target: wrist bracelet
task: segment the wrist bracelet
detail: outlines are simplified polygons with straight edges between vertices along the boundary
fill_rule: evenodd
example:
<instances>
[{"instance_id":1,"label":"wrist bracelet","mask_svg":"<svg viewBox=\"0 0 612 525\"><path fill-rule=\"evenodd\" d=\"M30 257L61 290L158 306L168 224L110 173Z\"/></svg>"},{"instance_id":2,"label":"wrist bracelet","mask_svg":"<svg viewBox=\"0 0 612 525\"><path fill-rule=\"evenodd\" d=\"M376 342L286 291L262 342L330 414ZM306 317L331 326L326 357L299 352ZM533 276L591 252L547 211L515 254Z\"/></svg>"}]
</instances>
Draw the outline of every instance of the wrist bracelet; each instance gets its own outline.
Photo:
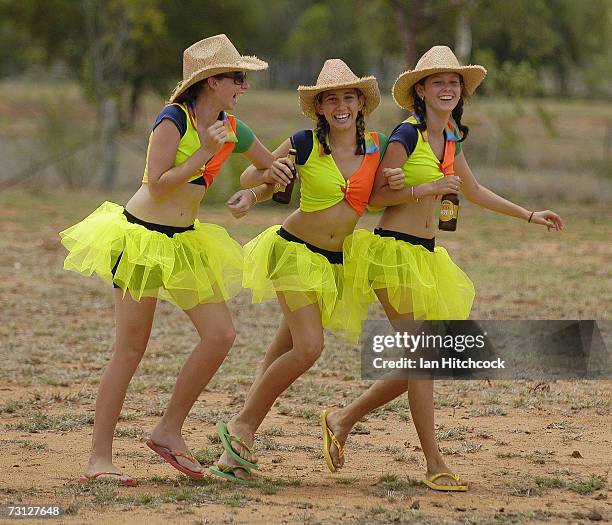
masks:
<instances>
[{"instance_id":1,"label":"wrist bracelet","mask_svg":"<svg viewBox=\"0 0 612 525\"><path fill-rule=\"evenodd\" d=\"M252 194L253 194L255 199L255 203L257 203L258 202L257 195L253 189L251 188L249 188L249 192L250 190Z\"/></svg>"},{"instance_id":2,"label":"wrist bracelet","mask_svg":"<svg viewBox=\"0 0 612 525\"><path fill-rule=\"evenodd\" d=\"M530 223L535 212L533 211L532 211L528 219L528 223Z\"/></svg>"}]
</instances>

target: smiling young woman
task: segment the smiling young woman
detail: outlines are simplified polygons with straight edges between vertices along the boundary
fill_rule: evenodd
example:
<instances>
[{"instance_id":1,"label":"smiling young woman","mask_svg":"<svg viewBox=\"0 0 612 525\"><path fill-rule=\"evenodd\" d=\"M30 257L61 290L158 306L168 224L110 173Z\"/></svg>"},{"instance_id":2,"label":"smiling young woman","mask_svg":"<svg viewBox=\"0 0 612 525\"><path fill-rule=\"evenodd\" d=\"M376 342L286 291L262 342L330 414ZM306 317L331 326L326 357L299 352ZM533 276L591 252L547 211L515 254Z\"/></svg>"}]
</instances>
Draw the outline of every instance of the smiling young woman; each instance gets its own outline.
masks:
<instances>
[{"instance_id":1,"label":"smiling young woman","mask_svg":"<svg viewBox=\"0 0 612 525\"><path fill-rule=\"evenodd\" d=\"M193 478L203 478L203 469L190 453L181 432L185 418L199 395L223 361L234 341L235 331L226 301L241 291L243 248L218 225L198 222L199 203L231 153L243 153L256 167L270 167L273 157L246 125L227 111L235 109L238 99L248 88L244 72L266 69L267 64L255 57L241 56L226 35L217 35L197 42L184 51L183 78L171 95L170 102L157 116L150 137L142 185L124 207L108 201L81 222L61 232L62 243L69 250L63 267L88 275L97 274L115 288L116 335L111 359L102 376L97 397L91 454L82 479L113 479L124 485L135 485L135 479L122 473L112 462L113 435L129 383L147 347L158 298L169 301L185 311L200 336L199 342L182 369L163 417L152 432L147 445L178 470ZM232 196L232 213L239 216L257 195L247 189Z\"/></svg>"},{"instance_id":2,"label":"smiling young woman","mask_svg":"<svg viewBox=\"0 0 612 525\"><path fill-rule=\"evenodd\" d=\"M389 139L389 145L376 175L370 205L386 208L374 233L358 229L345 244L345 286L353 289L358 296L365 295L372 301L380 301L391 324L405 320L463 320L469 316L475 294L471 280L450 258L445 249L435 245L435 229L438 222L435 218L436 204L439 195L463 193L470 201L482 207L557 231L563 227L560 217L551 211L529 211L497 195L479 183L468 166L462 146L470 131L462 122L464 98L470 96L485 77L486 71L481 65L460 66L453 52L447 46L435 46L422 56L415 68L400 75L393 87L393 98L400 107L414 113L395 128ZM407 391L411 413L427 463L425 484L435 490L467 490L468 486L447 467L438 448L434 426L433 381L420 379L407 381L379 381L346 407L322 416L325 455L333 464L332 471L344 465L343 448L352 426L365 415Z\"/></svg>"},{"instance_id":3,"label":"smiling young woman","mask_svg":"<svg viewBox=\"0 0 612 525\"><path fill-rule=\"evenodd\" d=\"M288 183L292 176L293 163L287 156L291 147L297 151L295 166L301 181L300 206L282 224L268 228L245 246L244 286L252 290L253 302L277 299L283 312L281 324L250 389L243 408L226 424L219 421L218 429L225 450L213 472L233 481L250 480L250 470L258 468L252 448L255 433L275 401L285 390L317 361L324 347L324 327L336 330L351 340L358 338L366 301L348 294L344 284L343 245L366 209L379 162L385 150L387 139L383 134L366 131L364 118L378 106L380 97L376 79L372 77L358 78L342 60L333 59L325 62L315 86L300 86L298 90L302 112L316 123L317 128L299 131L283 142L274 152L276 159L269 170L259 170L253 165L243 173L241 180L244 185L254 188L263 183ZM269 189L266 198L272 196Z\"/></svg>"}]
</instances>

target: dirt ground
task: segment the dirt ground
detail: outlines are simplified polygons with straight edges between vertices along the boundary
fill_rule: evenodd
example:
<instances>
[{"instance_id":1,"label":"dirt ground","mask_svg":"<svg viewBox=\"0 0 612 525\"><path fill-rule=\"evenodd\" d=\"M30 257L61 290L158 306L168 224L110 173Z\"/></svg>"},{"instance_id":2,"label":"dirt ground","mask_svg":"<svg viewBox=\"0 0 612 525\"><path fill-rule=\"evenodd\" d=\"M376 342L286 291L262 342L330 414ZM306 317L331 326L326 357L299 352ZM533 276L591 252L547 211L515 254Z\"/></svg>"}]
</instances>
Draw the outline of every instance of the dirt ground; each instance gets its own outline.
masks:
<instances>
[{"instance_id":1,"label":"dirt ground","mask_svg":"<svg viewBox=\"0 0 612 525\"><path fill-rule=\"evenodd\" d=\"M437 381L435 388L437 432L447 463L471 485L469 493L434 493L420 483L426 468L404 396L387 405L357 425L347 443L347 465L336 475L329 474L321 450L319 411L326 407L342 406L358 396L369 384L359 380L359 350L329 334L322 359L280 398L263 425L256 443L261 461L261 480L255 487L238 487L211 476L197 483L176 472L148 450L144 441L162 412L182 363L197 339L187 317L169 305L160 303L149 348L131 385L116 435L116 464L140 481L135 489L106 484L81 484L77 481L88 455L97 385L113 338L112 293L101 281L62 271L63 250L56 233L84 216L102 201L98 195L14 192L0 193L0 345L0 505L56 504L67 512L54 523L453 523L476 524L612 522L612 501L608 481L612 448L610 406L612 387L611 381ZM466 206L458 233L441 235L439 240L476 283L477 294L472 319L609 319L612 252L609 246L611 213L608 209L556 206L569 225L561 236ZM231 303L239 335L230 356L199 399L185 425L185 438L203 464L213 464L221 450L213 424L237 411L280 318L276 304L252 305L246 291ZM241 223L234 222L224 210L217 208L201 217L224 225L242 242L283 217L275 208L262 208ZM368 217L362 227L370 227L377 217Z\"/></svg>"}]
</instances>

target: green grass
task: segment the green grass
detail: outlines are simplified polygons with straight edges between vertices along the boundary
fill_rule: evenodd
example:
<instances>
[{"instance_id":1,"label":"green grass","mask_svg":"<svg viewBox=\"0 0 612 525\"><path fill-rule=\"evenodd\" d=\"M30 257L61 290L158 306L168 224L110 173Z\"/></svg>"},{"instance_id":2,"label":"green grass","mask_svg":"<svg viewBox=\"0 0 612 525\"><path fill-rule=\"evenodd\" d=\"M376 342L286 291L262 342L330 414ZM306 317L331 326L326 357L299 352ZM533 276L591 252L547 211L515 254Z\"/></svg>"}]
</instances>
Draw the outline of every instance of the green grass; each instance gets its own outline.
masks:
<instances>
[{"instance_id":1,"label":"green grass","mask_svg":"<svg viewBox=\"0 0 612 525\"><path fill-rule=\"evenodd\" d=\"M286 433L284 429L280 427L278 427L272 426L274 427L269 427L261 430L259 433L260 436L277 437L282 437L286 435Z\"/></svg>"},{"instance_id":2,"label":"green grass","mask_svg":"<svg viewBox=\"0 0 612 525\"><path fill-rule=\"evenodd\" d=\"M583 495L587 495L599 490L605 486L607 477L601 475L591 474L590 477L584 480L573 481L567 485L570 490L579 494Z\"/></svg>"},{"instance_id":3,"label":"green grass","mask_svg":"<svg viewBox=\"0 0 612 525\"><path fill-rule=\"evenodd\" d=\"M208 447L202 450L197 450L194 454L195 459L203 465L208 466L213 465L219 458L223 452L223 447L219 446L215 446L213 447Z\"/></svg>"},{"instance_id":4,"label":"green grass","mask_svg":"<svg viewBox=\"0 0 612 525\"><path fill-rule=\"evenodd\" d=\"M0 444L12 445L16 445L22 448L29 450L40 452L44 452L48 450L48 445L45 443L40 443L29 440L21 439L0 439Z\"/></svg>"},{"instance_id":5,"label":"green grass","mask_svg":"<svg viewBox=\"0 0 612 525\"><path fill-rule=\"evenodd\" d=\"M320 416L318 411L313 409L297 407L293 407L286 405L282 405L278 408L278 412L283 415L301 418L307 420L312 423L318 422Z\"/></svg>"},{"instance_id":6,"label":"green grass","mask_svg":"<svg viewBox=\"0 0 612 525\"><path fill-rule=\"evenodd\" d=\"M51 430L62 431L71 431L82 427L91 425L93 422L93 416L82 416L75 414L67 414L54 416L40 412L36 412L24 421L14 424L5 425L9 429L21 430L25 432L34 433Z\"/></svg>"},{"instance_id":7,"label":"green grass","mask_svg":"<svg viewBox=\"0 0 612 525\"><path fill-rule=\"evenodd\" d=\"M544 464L548 462L552 457L555 454L554 451L544 450L535 450L530 454L526 456L532 463L537 464Z\"/></svg>"},{"instance_id":8,"label":"green grass","mask_svg":"<svg viewBox=\"0 0 612 525\"><path fill-rule=\"evenodd\" d=\"M489 406L479 407L474 409L469 412L471 416L478 417L501 416L507 416L507 410L496 405L487 405Z\"/></svg>"},{"instance_id":9,"label":"green grass","mask_svg":"<svg viewBox=\"0 0 612 525\"><path fill-rule=\"evenodd\" d=\"M483 444L470 441L472 440L465 439L460 442L459 446L455 447L440 447L443 454L451 455L460 454L468 454L475 453L481 450Z\"/></svg>"},{"instance_id":10,"label":"green grass","mask_svg":"<svg viewBox=\"0 0 612 525\"><path fill-rule=\"evenodd\" d=\"M538 487L548 489L563 488L566 486L566 482L560 478L556 477L537 476L533 479L535 483Z\"/></svg>"},{"instance_id":11,"label":"green grass","mask_svg":"<svg viewBox=\"0 0 612 525\"><path fill-rule=\"evenodd\" d=\"M141 440L147 435L146 431L141 428L133 427L118 427L115 431L115 437L126 438L132 438L136 439Z\"/></svg>"},{"instance_id":12,"label":"green grass","mask_svg":"<svg viewBox=\"0 0 612 525\"><path fill-rule=\"evenodd\" d=\"M495 454L496 457L501 458L510 458L521 457L521 455L522 454L509 451L500 451Z\"/></svg>"},{"instance_id":13,"label":"green grass","mask_svg":"<svg viewBox=\"0 0 612 525\"><path fill-rule=\"evenodd\" d=\"M363 517L358 520L359 523L382 523L387 524L391 523L398 524L423 523L422 519L423 515L420 510L388 509L381 505L376 505L371 507L370 507Z\"/></svg>"},{"instance_id":14,"label":"green grass","mask_svg":"<svg viewBox=\"0 0 612 525\"><path fill-rule=\"evenodd\" d=\"M27 402L22 400L7 400L4 404L0 405L0 414L4 413L8 414L12 414L16 413L20 411L27 406Z\"/></svg>"},{"instance_id":15,"label":"green grass","mask_svg":"<svg viewBox=\"0 0 612 525\"><path fill-rule=\"evenodd\" d=\"M440 441L447 440L454 440L463 439L469 430L466 426L460 426L452 428L444 428L442 425L436 432L437 439Z\"/></svg>"},{"instance_id":16,"label":"green grass","mask_svg":"<svg viewBox=\"0 0 612 525\"><path fill-rule=\"evenodd\" d=\"M357 478L336 478L334 483L341 485L352 485L358 482L360 480Z\"/></svg>"},{"instance_id":17,"label":"green grass","mask_svg":"<svg viewBox=\"0 0 612 525\"><path fill-rule=\"evenodd\" d=\"M371 490L371 494L377 497L384 498L395 498L411 494L414 490L415 485L419 484L410 480L411 479L405 480L394 474L383 474L378 479Z\"/></svg>"}]
</instances>

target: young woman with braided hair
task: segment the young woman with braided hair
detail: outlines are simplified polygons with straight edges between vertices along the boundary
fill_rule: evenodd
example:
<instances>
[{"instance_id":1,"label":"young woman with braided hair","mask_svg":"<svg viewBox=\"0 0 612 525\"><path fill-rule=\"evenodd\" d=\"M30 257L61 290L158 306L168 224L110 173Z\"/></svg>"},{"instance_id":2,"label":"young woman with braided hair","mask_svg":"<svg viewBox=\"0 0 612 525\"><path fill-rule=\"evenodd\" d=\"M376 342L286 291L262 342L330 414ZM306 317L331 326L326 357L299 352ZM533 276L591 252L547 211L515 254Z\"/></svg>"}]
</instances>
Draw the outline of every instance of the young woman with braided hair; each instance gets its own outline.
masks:
<instances>
[{"instance_id":1,"label":"young woman with braided hair","mask_svg":"<svg viewBox=\"0 0 612 525\"><path fill-rule=\"evenodd\" d=\"M345 244L345 286L353 289L356 294L369 296L372 302L378 298L392 324L404 320L463 320L468 318L475 294L472 282L452 261L443 247L435 247L436 196L461 192L468 200L485 208L558 231L562 229L561 217L550 211L529 211L497 195L477 182L468 165L461 147L470 130L461 123L464 97L471 95L487 74L482 66L460 66L453 52L447 46L435 46L419 59L415 69L401 74L393 86L393 98L400 107L415 113L394 129L389 139L389 145L379 167L370 202L373 207L386 207L374 233L358 230ZM409 380L379 381L347 407L330 413L325 409L322 414L323 447L329 469L333 472L344 464L344 444L353 425L364 416L407 391L412 417L428 464L424 484L435 490L467 490L467 486L446 465L438 448L434 426L433 380ZM402 168L399 173L388 168Z\"/></svg>"},{"instance_id":2,"label":"young woman with braided hair","mask_svg":"<svg viewBox=\"0 0 612 525\"><path fill-rule=\"evenodd\" d=\"M303 114L317 122L316 130L303 130L284 141L274 153L276 159L269 170L258 170L252 166L243 173L241 182L249 188L281 178L289 183L294 165L287 156L292 145L296 152L295 167L301 180L300 207L280 225L271 226L245 246L244 286L251 289L254 303L277 298L283 312L283 319L240 412L227 425L219 421L217 428L225 450L213 472L234 481L251 480L250 470L258 467L251 449L255 433L277 398L319 359L324 345L324 327L335 329L352 341L358 340L362 320L367 310L367 302L344 292L343 243L352 232L367 206L378 165L388 141L382 134L365 131L365 117L378 106L381 98L375 77L358 78L342 60L333 59L325 62L315 86L299 86L298 91ZM266 199L273 193L269 188Z\"/></svg>"}]
</instances>

